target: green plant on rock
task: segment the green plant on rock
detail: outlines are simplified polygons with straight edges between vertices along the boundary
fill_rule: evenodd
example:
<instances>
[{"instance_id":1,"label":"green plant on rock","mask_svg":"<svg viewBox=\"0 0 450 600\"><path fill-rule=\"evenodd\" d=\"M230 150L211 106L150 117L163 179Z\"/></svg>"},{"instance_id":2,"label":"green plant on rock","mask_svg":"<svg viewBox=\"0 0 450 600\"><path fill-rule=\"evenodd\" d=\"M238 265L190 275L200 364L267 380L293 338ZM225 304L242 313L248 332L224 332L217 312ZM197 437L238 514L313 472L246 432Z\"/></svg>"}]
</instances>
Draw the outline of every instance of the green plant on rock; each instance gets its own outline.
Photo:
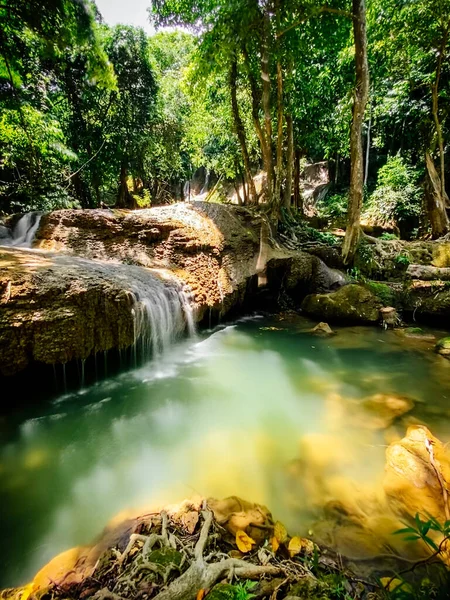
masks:
<instances>
[{"instance_id":1,"label":"green plant on rock","mask_svg":"<svg viewBox=\"0 0 450 600\"><path fill-rule=\"evenodd\" d=\"M441 524L435 517L427 516L423 521L419 514L416 514L413 525L398 530L393 534L402 535L405 541L416 543L421 542L427 546L431 552L430 557L421 560L405 571L387 580L380 581L383 597L389 600L427 600L432 598L436 600L448 599L450 587L450 571L445 563L440 561L440 554L446 551L450 537L450 519ZM411 584L403 577L416 571L420 564L427 569L427 573L418 583ZM431 531L441 535L442 539L439 543L430 536ZM439 568L431 575L428 570L432 563Z\"/></svg>"},{"instance_id":2,"label":"green plant on rock","mask_svg":"<svg viewBox=\"0 0 450 600\"><path fill-rule=\"evenodd\" d=\"M404 252L402 252L397 255L394 260L395 260L396 265L406 270L407 268L411 263L410 257Z\"/></svg>"},{"instance_id":3,"label":"green plant on rock","mask_svg":"<svg viewBox=\"0 0 450 600\"><path fill-rule=\"evenodd\" d=\"M397 235L391 233L385 232L380 236L380 239L388 241L397 240L399 239Z\"/></svg>"},{"instance_id":4,"label":"green plant on rock","mask_svg":"<svg viewBox=\"0 0 450 600\"><path fill-rule=\"evenodd\" d=\"M234 586L235 590L234 600L250 600L256 597L251 591L257 586L257 582L247 580L244 583L240 583Z\"/></svg>"}]
</instances>

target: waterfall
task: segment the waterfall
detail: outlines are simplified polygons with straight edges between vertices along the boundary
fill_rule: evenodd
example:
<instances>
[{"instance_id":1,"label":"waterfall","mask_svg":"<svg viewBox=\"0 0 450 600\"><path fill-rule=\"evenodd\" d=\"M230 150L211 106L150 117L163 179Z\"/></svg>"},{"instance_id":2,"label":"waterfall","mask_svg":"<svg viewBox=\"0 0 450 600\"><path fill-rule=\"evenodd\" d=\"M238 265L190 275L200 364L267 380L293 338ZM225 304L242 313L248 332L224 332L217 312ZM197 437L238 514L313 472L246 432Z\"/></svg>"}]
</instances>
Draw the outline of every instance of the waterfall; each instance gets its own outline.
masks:
<instances>
[{"instance_id":1,"label":"waterfall","mask_svg":"<svg viewBox=\"0 0 450 600\"><path fill-rule=\"evenodd\" d=\"M192 299L191 295L185 286L172 276L168 276L165 272L153 270L154 274L146 281L140 279L132 284L133 307L135 350L141 350L143 357L158 356L164 353L177 337L186 331L190 336L194 336L196 331Z\"/></svg>"},{"instance_id":2,"label":"waterfall","mask_svg":"<svg viewBox=\"0 0 450 600\"><path fill-rule=\"evenodd\" d=\"M8 229L6 235L0 238L0 244L8 246L31 248L35 235L39 227L42 214L38 212L29 212L20 217L10 234Z\"/></svg>"},{"instance_id":3,"label":"waterfall","mask_svg":"<svg viewBox=\"0 0 450 600\"><path fill-rule=\"evenodd\" d=\"M119 285L129 297L134 326L134 339L133 350L136 362L138 356L145 360L149 358L162 355L176 339L185 333L191 336L195 336L196 331L193 296L186 284L166 269L146 268L139 266L89 260L80 257L58 256L56 261L69 265L74 266L82 272L94 275L100 280L114 282Z\"/></svg>"}]
</instances>

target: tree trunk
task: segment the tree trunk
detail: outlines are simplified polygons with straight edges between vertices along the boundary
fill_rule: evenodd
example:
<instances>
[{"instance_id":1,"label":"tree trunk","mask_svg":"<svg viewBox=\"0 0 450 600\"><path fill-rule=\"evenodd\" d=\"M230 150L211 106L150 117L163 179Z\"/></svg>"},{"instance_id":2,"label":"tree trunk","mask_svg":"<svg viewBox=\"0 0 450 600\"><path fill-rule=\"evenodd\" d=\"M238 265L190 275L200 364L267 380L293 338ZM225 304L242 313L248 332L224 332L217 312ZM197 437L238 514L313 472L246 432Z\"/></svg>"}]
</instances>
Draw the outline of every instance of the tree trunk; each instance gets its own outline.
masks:
<instances>
[{"instance_id":1,"label":"tree trunk","mask_svg":"<svg viewBox=\"0 0 450 600\"><path fill-rule=\"evenodd\" d=\"M348 265L352 263L356 252L360 234L360 218L363 199L364 179L364 163L362 139L362 129L368 97L369 83L369 74L367 52L366 17L365 10L365 0L353 0L353 26L355 45L355 68L356 76L354 100L350 142L351 166L351 175L347 226L342 251L344 264Z\"/></svg>"},{"instance_id":2,"label":"tree trunk","mask_svg":"<svg viewBox=\"0 0 450 600\"><path fill-rule=\"evenodd\" d=\"M80 201L81 207L84 209L93 207L92 195L89 187L83 179L79 172L74 174L71 180L75 193L76 198Z\"/></svg>"},{"instance_id":3,"label":"tree trunk","mask_svg":"<svg viewBox=\"0 0 450 600\"><path fill-rule=\"evenodd\" d=\"M283 91L283 83L282 68L280 62L277 62L277 136L276 159L276 172L275 187L274 202L279 208L281 205L281 190L283 170L283 121L284 114Z\"/></svg>"},{"instance_id":4,"label":"tree trunk","mask_svg":"<svg viewBox=\"0 0 450 600\"><path fill-rule=\"evenodd\" d=\"M293 120L291 115L286 115L287 133L287 145L286 168L286 180L284 194L284 206L289 212L291 207L292 187L292 180L294 157L294 141Z\"/></svg>"},{"instance_id":5,"label":"tree trunk","mask_svg":"<svg viewBox=\"0 0 450 600\"><path fill-rule=\"evenodd\" d=\"M251 170L250 161L246 139L245 129L239 112L239 108L237 98L237 62L236 57L233 57L230 68L229 80L230 86L232 109L235 133L237 135L241 150L245 173L249 188L249 200L251 204L257 203L257 197L256 190Z\"/></svg>"},{"instance_id":6,"label":"tree trunk","mask_svg":"<svg viewBox=\"0 0 450 600\"><path fill-rule=\"evenodd\" d=\"M445 206L445 197L442 196L442 188L440 179L435 167L433 160L429 152L426 152L425 161L426 159L427 176L425 182L425 194L427 206L427 211L431 226L433 239L439 238L449 232L449 222Z\"/></svg>"},{"instance_id":7,"label":"tree trunk","mask_svg":"<svg viewBox=\"0 0 450 600\"><path fill-rule=\"evenodd\" d=\"M267 143L267 161L266 186L267 202L272 204L274 189L274 170L272 148L272 130L271 97L270 72L269 63L269 49L268 40L270 29L270 18L269 14L266 10L263 16L263 31L261 53L261 70L262 92L262 105L264 116L265 132Z\"/></svg>"},{"instance_id":8,"label":"tree trunk","mask_svg":"<svg viewBox=\"0 0 450 600\"><path fill-rule=\"evenodd\" d=\"M364 186L367 186L368 179L369 163L370 153L371 135L372 115L370 114L368 125L367 135L366 146L365 167L364 178Z\"/></svg>"},{"instance_id":9,"label":"tree trunk","mask_svg":"<svg viewBox=\"0 0 450 600\"><path fill-rule=\"evenodd\" d=\"M127 169L126 165L122 162L120 171L119 188L116 204L116 208L136 209L137 205L136 201L130 193L128 188L127 177Z\"/></svg>"},{"instance_id":10,"label":"tree trunk","mask_svg":"<svg viewBox=\"0 0 450 600\"><path fill-rule=\"evenodd\" d=\"M248 52L243 44L242 51L250 86L252 105L252 118L256 133L260 143L264 171L267 173L273 172L273 165L271 143L266 139L266 135L259 118L260 96L257 83L252 72ZM271 196L266 189L266 201L271 201ZM267 189L267 178L266 180L266 187Z\"/></svg>"},{"instance_id":11,"label":"tree trunk","mask_svg":"<svg viewBox=\"0 0 450 600\"><path fill-rule=\"evenodd\" d=\"M450 26L450 21L444 31L438 54L438 60L435 75L435 80L431 87L432 87L432 112L439 149L440 167L440 191L442 200L446 196L445 179L445 166L444 143L442 128L439 117L439 87L442 70L442 65L445 58Z\"/></svg>"},{"instance_id":12,"label":"tree trunk","mask_svg":"<svg viewBox=\"0 0 450 600\"><path fill-rule=\"evenodd\" d=\"M247 205L249 202L248 191L244 175L242 171L241 172L241 176L243 195L244 201L244 205ZM256 200L257 202L257 197Z\"/></svg>"},{"instance_id":13,"label":"tree trunk","mask_svg":"<svg viewBox=\"0 0 450 600\"><path fill-rule=\"evenodd\" d=\"M296 147L294 157L294 205L296 210L300 210L301 215L303 216L303 203L301 198L300 189L300 164L301 154L300 150Z\"/></svg>"}]
</instances>

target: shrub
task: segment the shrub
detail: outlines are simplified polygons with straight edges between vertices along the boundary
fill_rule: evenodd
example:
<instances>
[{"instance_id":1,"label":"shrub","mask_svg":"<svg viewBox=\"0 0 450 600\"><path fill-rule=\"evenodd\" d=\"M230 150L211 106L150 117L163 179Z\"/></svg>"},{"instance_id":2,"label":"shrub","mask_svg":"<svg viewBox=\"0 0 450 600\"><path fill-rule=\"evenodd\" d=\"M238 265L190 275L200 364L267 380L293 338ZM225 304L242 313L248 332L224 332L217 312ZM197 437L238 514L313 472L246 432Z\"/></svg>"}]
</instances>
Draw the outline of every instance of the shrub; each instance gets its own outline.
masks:
<instances>
[{"instance_id":1,"label":"shrub","mask_svg":"<svg viewBox=\"0 0 450 600\"><path fill-rule=\"evenodd\" d=\"M397 224L401 226L407 224L412 228L418 219L421 209L422 189L417 185L420 174L418 170L407 164L401 156L389 157L385 165L379 169L377 186L374 192L370 195L365 213L371 220L381 225L390 226Z\"/></svg>"},{"instance_id":2,"label":"shrub","mask_svg":"<svg viewBox=\"0 0 450 600\"><path fill-rule=\"evenodd\" d=\"M337 221L346 217L348 204L348 192L341 193L335 194L326 197L317 203L317 213L319 217L327 219L329 221Z\"/></svg>"}]
</instances>

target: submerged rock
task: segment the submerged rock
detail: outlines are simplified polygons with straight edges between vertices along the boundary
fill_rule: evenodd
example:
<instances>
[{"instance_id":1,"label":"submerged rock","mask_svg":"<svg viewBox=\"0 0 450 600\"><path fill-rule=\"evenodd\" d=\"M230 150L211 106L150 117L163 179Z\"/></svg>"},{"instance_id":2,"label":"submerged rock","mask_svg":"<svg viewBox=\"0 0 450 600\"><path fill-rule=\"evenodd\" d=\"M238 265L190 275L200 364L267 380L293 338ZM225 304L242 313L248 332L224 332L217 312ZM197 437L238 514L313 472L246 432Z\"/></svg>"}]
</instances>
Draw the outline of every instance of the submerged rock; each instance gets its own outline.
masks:
<instances>
[{"instance_id":1,"label":"submerged rock","mask_svg":"<svg viewBox=\"0 0 450 600\"><path fill-rule=\"evenodd\" d=\"M450 337L446 337L441 339L437 342L437 343L435 347L435 351L439 354L448 358L450 358Z\"/></svg>"},{"instance_id":2,"label":"submerged rock","mask_svg":"<svg viewBox=\"0 0 450 600\"><path fill-rule=\"evenodd\" d=\"M319 322L315 327L310 330L310 332L317 335L326 336L334 335L335 333L328 324L324 322Z\"/></svg>"},{"instance_id":3,"label":"submerged rock","mask_svg":"<svg viewBox=\"0 0 450 600\"><path fill-rule=\"evenodd\" d=\"M304 300L301 307L304 312L316 317L324 317L330 321L338 321L362 323L376 323L379 319L379 310L381 306L380 300L371 292L363 286L355 284L350 284L339 289L338 291L327 294L310 294Z\"/></svg>"},{"instance_id":4,"label":"submerged rock","mask_svg":"<svg viewBox=\"0 0 450 600\"><path fill-rule=\"evenodd\" d=\"M369 422L371 428L378 429L385 429L391 426L394 420L402 416L411 411L414 407L414 401L410 398L406 396L394 394L384 394L378 393L363 400L362 405L367 412L372 416Z\"/></svg>"}]
</instances>

